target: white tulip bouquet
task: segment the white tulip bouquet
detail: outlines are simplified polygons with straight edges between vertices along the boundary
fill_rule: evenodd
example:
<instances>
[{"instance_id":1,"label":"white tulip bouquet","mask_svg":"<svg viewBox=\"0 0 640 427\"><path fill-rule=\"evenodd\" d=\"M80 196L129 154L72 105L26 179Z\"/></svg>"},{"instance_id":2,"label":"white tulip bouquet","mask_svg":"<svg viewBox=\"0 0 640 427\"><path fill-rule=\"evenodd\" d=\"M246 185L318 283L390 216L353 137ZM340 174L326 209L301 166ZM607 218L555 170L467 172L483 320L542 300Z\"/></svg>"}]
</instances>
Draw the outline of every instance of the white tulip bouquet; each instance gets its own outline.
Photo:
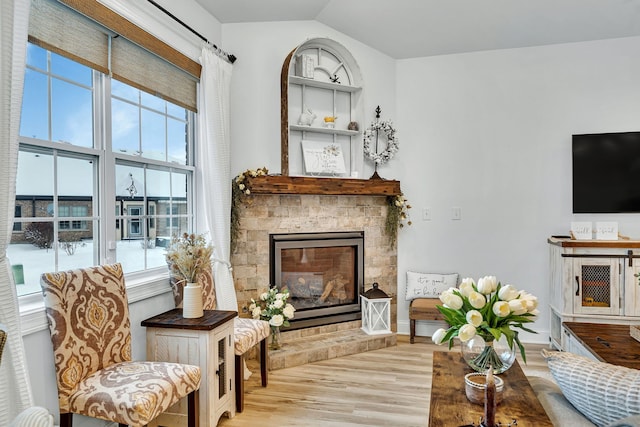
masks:
<instances>
[{"instance_id":1,"label":"white tulip bouquet","mask_svg":"<svg viewBox=\"0 0 640 427\"><path fill-rule=\"evenodd\" d=\"M537 297L508 284L503 286L497 280L495 276L486 276L479 279L477 285L472 278L464 278L459 288L451 288L443 292L440 296L443 306L437 306L438 310L442 313L450 327L446 330L441 328L433 334L432 339L435 344L449 343L449 349L453 344L453 340L456 336L464 343L479 334L488 344L498 340L504 335L511 349L515 341L518 346L523 359L526 364L526 357L524 348L518 337L518 332L512 328L516 328L533 333L537 332L525 327L524 324L534 322L538 313L537 307L538 303ZM490 344L475 360L476 365L488 368L490 363L495 369L502 363Z\"/></svg>"}]
</instances>

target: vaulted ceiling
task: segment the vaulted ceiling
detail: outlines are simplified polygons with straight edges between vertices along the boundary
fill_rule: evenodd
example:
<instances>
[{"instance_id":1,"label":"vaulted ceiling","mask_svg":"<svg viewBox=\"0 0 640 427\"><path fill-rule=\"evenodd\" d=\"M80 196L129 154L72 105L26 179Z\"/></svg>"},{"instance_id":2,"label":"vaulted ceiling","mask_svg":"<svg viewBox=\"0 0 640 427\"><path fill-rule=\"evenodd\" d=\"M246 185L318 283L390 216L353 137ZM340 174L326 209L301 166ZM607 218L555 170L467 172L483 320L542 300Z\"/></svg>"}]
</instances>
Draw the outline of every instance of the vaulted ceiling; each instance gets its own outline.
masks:
<instances>
[{"instance_id":1,"label":"vaulted ceiling","mask_svg":"<svg viewBox=\"0 0 640 427\"><path fill-rule=\"evenodd\" d=\"M316 20L397 59L477 51L575 42L640 35L640 0L195 0L222 23L304 20Z\"/></svg>"}]
</instances>

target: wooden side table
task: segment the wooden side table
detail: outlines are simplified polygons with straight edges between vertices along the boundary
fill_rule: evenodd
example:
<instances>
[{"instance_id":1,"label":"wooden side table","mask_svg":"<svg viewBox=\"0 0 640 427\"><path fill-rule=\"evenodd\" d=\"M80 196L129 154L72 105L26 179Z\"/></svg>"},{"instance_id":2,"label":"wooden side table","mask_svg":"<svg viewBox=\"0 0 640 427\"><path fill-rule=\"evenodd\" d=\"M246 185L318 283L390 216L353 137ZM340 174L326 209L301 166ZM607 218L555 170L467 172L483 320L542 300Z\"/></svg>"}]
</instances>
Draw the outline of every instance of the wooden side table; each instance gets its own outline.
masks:
<instances>
[{"instance_id":1,"label":"wooden side table","mask_svg":"<svg viewBox=\"0 0 640 427\"><path fill-rule=\"evenodd\" d=\"M232 392L235 380L234 353L234 335L233 320L237 315L236 311L204 310L204 317L193 319L182 318L182 309L174 309L142 321L141 325L147 327L147 360L175 362L196 365L201 368L202 378L200 390L199 412L200 426L216 426L220 417L226 413L229 418L235 417L235 394ZM158 417L150 426L187 426L187 411L186 399L183 400Z\"/></svg>"}]
</instances>

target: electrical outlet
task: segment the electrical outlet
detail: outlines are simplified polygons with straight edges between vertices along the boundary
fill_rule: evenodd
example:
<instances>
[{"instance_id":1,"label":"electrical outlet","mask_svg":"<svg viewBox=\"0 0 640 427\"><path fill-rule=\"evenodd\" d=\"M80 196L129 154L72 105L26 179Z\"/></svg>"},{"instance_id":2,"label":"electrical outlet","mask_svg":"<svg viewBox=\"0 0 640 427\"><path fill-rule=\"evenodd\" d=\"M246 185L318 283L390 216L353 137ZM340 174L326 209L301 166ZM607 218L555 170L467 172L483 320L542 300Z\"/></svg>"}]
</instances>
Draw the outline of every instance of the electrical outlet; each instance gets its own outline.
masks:
<instances>
[{"instance_id":1,"label":"electrical outlet","mask_svg":"<svg viewBox=\"0 0 640 427\"><path fill-rule=\"evenodd\" d=\"M451 219L454 220L461 220L461 208L459 207L452 207L451 212Z\"/></svg>"},{"instance_id":2,"label":"electrical outlet","mask_svg":"<svg viewBox=\"0 0 640 427\"><path fill-rule=\"evenodd\" d=\"M425 221L430 221L431 219L431 209L426 207L422 209L422 220Z\"/></svg>"}]
</instances>

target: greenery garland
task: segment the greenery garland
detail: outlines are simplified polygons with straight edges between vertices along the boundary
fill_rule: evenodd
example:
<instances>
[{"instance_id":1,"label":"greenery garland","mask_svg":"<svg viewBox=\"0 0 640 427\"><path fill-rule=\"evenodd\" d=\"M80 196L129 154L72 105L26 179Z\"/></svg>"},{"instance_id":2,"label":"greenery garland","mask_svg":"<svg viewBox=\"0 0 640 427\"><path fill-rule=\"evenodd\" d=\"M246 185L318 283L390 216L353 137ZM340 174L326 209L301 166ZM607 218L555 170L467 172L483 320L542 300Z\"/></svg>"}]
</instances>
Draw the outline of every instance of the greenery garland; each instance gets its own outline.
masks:
<instances>
[{"instance_id":1,"label":"greenery garland","mask_svg":"<svg viewBox=\"0 0 640 427\"><path fill-rule=\"evenodd\" d=\"M406 220L406 225L411 225L412 223L409 218L408 211L411 207L402 193L395 196L387 196L387 202L388 206L385 227L385 231L389 238L389 243L392 245L396 244L398 229L404 227Z\"/></svg>"},{"instance_id":2,"label":"greenery garland","mask_svg":"<svg viewBox=\"0 0 640 427\"><path fill-rule=\"evenodd\" d=\"M383 164L392 159L399 148L398 138L395 135L396 131L393 127L392 121L373 122L370 127L365 130L363 134L364 152L365 156L366 156L377 164ZM375 151L375 143L372 151L371 143L378 136L379 131L383 131L387 139L386 149L379 153Z\"/></svg>"},{"instance_id":3,"label":"greenery garland","mask_svg":"<svg viewBox=\"0 0 640 427\"><path fill-rule=\"evenodd\" d=\"M235 251L236 246L240 231L240 204L249 202L248 201L247 197L251 195L250 187L252 178L268 175L268 170L265 166L257 169L248 169L235 177L232 183L232 194L231 213L230 230L231 252Z\"/></svg>"}]
</instances>

